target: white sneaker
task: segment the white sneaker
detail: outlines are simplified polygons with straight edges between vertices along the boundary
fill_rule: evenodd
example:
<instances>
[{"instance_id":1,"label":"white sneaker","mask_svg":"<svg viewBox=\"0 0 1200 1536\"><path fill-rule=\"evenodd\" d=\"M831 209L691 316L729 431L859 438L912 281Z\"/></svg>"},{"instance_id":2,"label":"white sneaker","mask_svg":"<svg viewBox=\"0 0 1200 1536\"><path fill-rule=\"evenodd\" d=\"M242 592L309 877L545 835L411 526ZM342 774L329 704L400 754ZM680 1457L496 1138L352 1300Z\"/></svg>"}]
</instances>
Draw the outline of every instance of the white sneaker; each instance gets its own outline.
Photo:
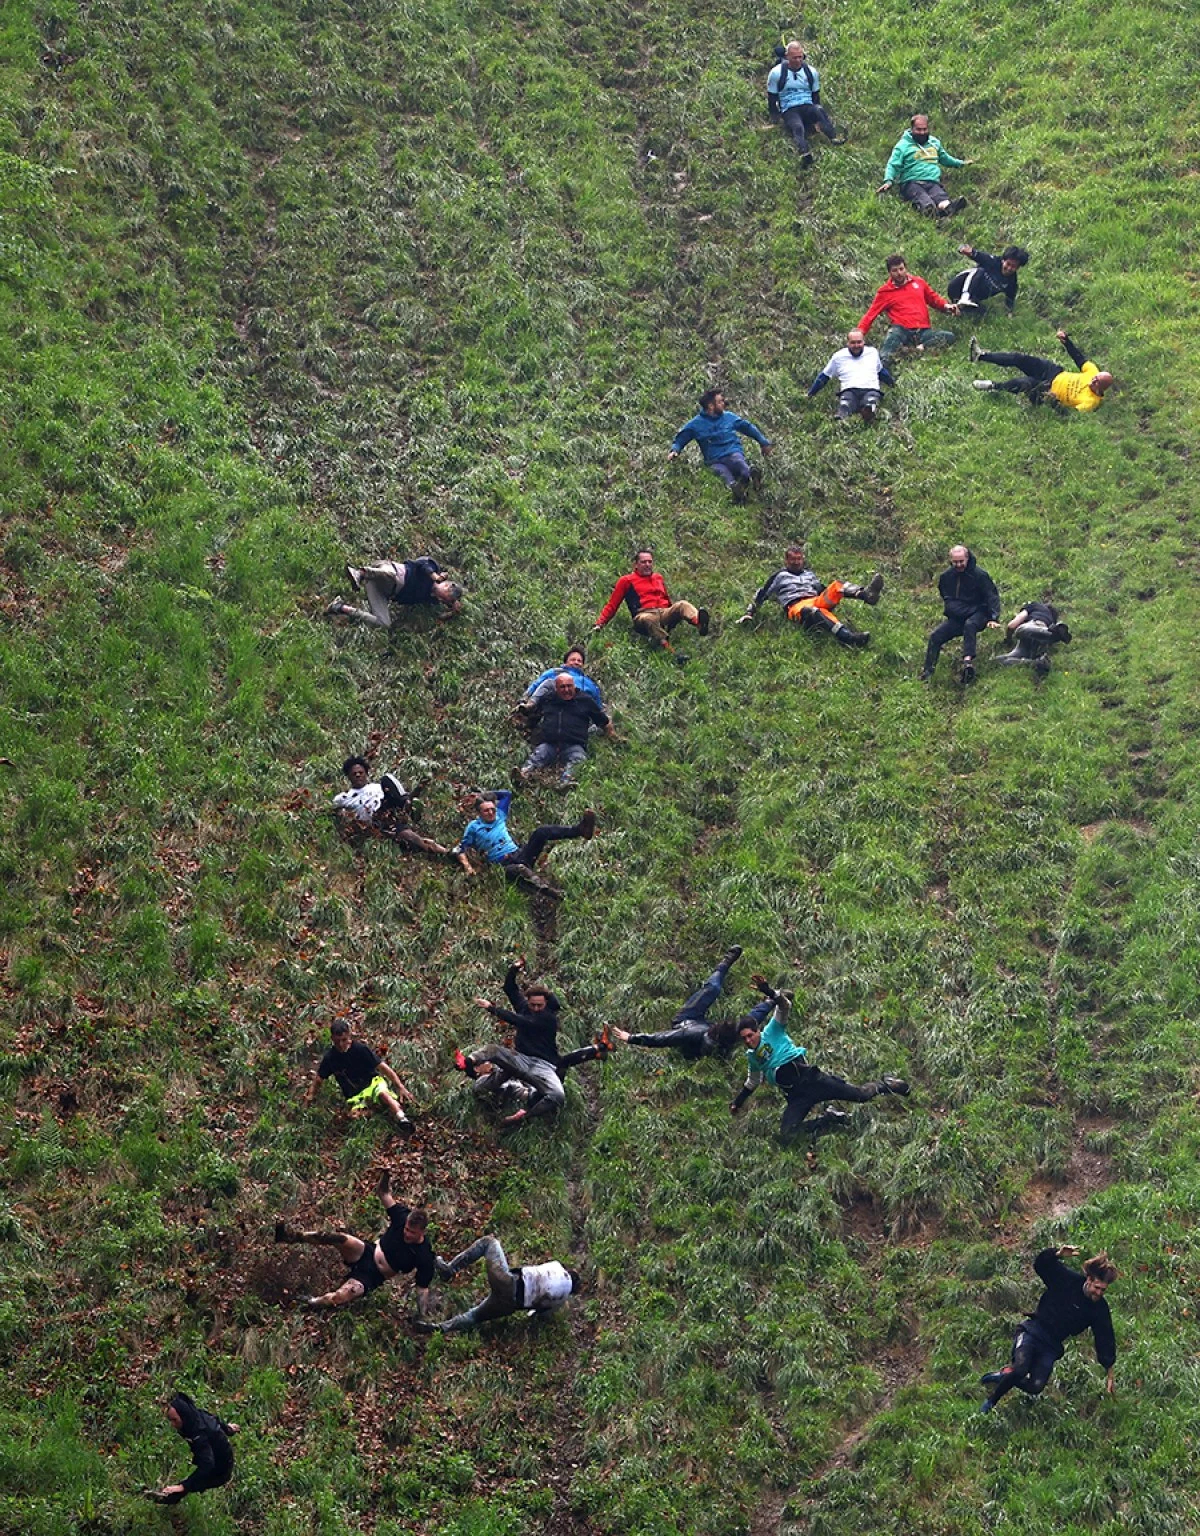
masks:
<instances>
[{"instance_id":1,"label":"white sneaker","mask_svg":"<svg viewBox=\"0 0 1200 1536\"><path fill-rule=\"evenodd\" d=\"M978 379L973 381L973 386L976 390L983 391L991 391L994 387L994 381L983 379Z\"/></svg>"}]
</instances>

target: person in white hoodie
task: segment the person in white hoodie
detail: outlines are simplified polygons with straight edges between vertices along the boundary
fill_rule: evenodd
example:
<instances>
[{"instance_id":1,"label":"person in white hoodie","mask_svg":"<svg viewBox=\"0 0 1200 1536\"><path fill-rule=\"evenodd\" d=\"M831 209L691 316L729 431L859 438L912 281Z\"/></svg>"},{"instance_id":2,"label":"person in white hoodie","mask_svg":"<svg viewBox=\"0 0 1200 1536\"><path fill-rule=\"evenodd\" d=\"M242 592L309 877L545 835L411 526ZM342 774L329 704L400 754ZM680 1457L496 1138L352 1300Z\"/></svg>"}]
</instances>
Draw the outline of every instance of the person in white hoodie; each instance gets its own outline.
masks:
<instances>
[{"instance_id":1,"label":"person in white hoodie","mask_svg":"<svg viewBox=\"0 0 1200 1536\"><path fill-rule=\"evenodd\" d=\"M475 1306L445 1321L420 1324L425 1330L447 1333L467 1331L486 1321L507 1317L523 1309L531 1316L545 1316L561 1308L580 1285L579 1274L556 1261L510 1268L502 1246L495 1236L485 1235L450 1261L437 1259L437 1273L447 1280L481 1258L485 1260L490 1293Z\"/></svg>"}]
</instances>

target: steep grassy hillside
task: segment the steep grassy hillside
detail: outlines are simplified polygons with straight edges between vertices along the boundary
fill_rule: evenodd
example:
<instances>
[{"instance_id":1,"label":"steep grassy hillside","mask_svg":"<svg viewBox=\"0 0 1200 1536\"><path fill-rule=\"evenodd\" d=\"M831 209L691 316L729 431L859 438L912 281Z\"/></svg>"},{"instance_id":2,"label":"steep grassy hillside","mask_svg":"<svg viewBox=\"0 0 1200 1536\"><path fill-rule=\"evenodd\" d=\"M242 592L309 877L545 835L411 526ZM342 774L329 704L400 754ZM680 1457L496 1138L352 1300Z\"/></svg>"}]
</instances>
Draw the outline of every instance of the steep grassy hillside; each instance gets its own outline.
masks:
<instances>
[{"instance_id":1,"label":"steep grassy hillside","mask_svg":"<svg viewBox=\"0 0 1200 1536\"><path fill-rule=\"evenodd\" d=\"M838 1L798 22L850 141L805 172L764 118L762 87L779 23L747 4L311 4L304 0L10 0L0 15L0 685L0 1265L0 1532L513 1536L546 1533L1182 1533L1196 1530L1200 1115L1197 1111L1197 468L1194 10L1180 4L1015 1L992 14L942 0L888 13ZM718 630L678 669L612 625L590 649L622 739L599 744L569 800L538 787L517 796L518 829L596 806L603 835L552 855L568 897L538 929L519 892L378 846L349 849L322 813L351 749L428 784L424 830L451 841L473 787L504 782L523 749L506 718L523 684L587 631L612 582L647 539L674 589L712 608ZM572 1077L560 1119L499 1136L464 1104L451 1049L487 1034L474 1004L519 952L564 995L572 1044L606 1023L657 1026L731 941L746 946L731 1009L758 968L798 987L797 1034L818 1064L857 1079L900 1070L914 1093L861 1110L849 1134L781 1151L771 1090L730 1120L737 1069L629 1051ZM972 392L966 346L902 365L878 427L840 429L807 384L867 305L893 248L943 290L960 240L1031 248L1017 315L981 321L984 343L1052 353L1062 323L1124 386L1087 419ZM372 1228L377 1171L431 1204L439 1252L491 1227L516 1261L575 1254L589 1281L569 1320L432 1341L412 1330L404 1284L332 1320L298 1313L284 1292L331 1283L337 1264L307 1250L290 1270L269 1239L276 1214ZM978 1417L978 1372L999 1363L1035 1294L1031 1253L1064 1240L1114 1254L1118 1395L1108 1400L1086 1343L1072 1346L1045 1396ZM1049 591L1076 633L1046 682L983 662L977 687L915 681L947 545L962 538L994 574L1007 609ZM322 620L346 559L429 551L469 585L466 617L444 626L418 614L387 637ZM823 574L888 580L861 654L737 614L797 535ZM336 1013L381 1045L421 1101L413 1143L299 1096ZM668 468L665 447L710 382L778 441L761 501L736 509L692 457ZM137 1497L186 1465L159 1404L179 1384L242 1423L237 1480L169 1518ZM951 175L971 207L948 228L872 195L894 138L916 108L972 167Z\"/></svg>"}]
</instances>

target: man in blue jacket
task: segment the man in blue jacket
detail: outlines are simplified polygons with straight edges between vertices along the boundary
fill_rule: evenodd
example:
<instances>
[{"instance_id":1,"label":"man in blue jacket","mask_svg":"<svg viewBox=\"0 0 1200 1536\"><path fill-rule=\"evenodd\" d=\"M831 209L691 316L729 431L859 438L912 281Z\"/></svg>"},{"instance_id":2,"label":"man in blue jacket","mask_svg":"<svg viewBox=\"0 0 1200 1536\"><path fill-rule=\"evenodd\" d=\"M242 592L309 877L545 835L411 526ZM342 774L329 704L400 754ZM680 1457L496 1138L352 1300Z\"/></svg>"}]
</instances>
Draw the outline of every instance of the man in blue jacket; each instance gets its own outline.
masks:
<instances>
[{"instance_id":1,"label":"man in blue jacket","mask_svg":"<svg viewBox=\"0 0 1200 1536\"><path fill-rule=\"evenodd\" d=\"M774 1012L765 1027L751 1015L738 1021L738 1035L746 1049L748 1073L745 1083L729 1107L735 1115L765 1077L784 1093L787 1103L779 1127L780 1140L788 1142L803 1130L811 1134L845 1123L849 1118L843 1111L828 1109L814 1120L806 1121L811 1109L824 1101L868 1102L881 1093L908 1096L909 1084L897 1076L885 1075L877 1082L858 1086L808 1065L804 1046L797 1046L786 1031L793 998L770 987L763 977L755 975L751 981L774 1005Z\"/></svg>"},{"instance_id":2,"label":"man in blue jacket","mask_svg":"<svg viewBox=\"0 0 1200 1536\"><path fill-rule=\"evenodd\" d=\"M668 461L674 461L688 444L694 441L700 445L705 465L729 487L735 503L744 504L751 483L757 488L761 483L761 469L750 469L738 440L738 435L751 438L758 443L765 459L772 452L772 444L755 425L726 409L725 397L719 389L710 389L699 397L700 412L678 431L668 453Z\"/></svg>"},{"instance_id":3,"label":"man in blue jacket","mask_svg":"<svg viewBox=\"0 0 1200 1536\"><path fill-rule=\"evenodd\" d=\"M959 635L963 636L962 682L968 684L975 682L976 641L979 630L1000 628L1000 599L996 585L967 547L958 544L949 550L949 568L940 576L938 585L944 608L944 621L930 634L920 680L927 681L931 678L941 649L947 641Z\"/></svg>"},{"instance_id":4,"label":"man in blue jacket","mask_svg":"<svg viewBox=\"0 0 1200 1536\"><path fill-rule=\"evenodd\" d=\"M778 121L792 139L806 169L813 164L813 158L807 136L809 129L819 129L833 144L845 143L846 135L838 131L829 113L821 103L819 74L806 60L806 51L800 41L792 40L787 44L784 56L769 73L767 84L768 116Z\"/></svg>"}]
</instances>

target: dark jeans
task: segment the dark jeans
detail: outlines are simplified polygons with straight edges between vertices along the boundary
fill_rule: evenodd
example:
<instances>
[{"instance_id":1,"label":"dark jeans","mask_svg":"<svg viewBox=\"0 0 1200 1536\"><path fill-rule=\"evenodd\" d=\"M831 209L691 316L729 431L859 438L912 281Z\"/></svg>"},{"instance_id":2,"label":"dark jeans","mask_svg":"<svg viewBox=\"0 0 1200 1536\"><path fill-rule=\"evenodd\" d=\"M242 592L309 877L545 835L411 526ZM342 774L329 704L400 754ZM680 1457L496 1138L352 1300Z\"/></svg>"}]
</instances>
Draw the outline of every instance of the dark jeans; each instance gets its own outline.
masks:
<instances>
[{"instance_id":1,"label":"dark jeans","mask_svg":"<svg viewBox=\"0 0 1200 1536\"><path fill-rule=\"evenodd\" d=\"M575 767L586 758L586 747L578 744L556 744L544 742L535 747L523 767L525 773L557 765L561 766L561 779L565 784L573 779Z\"/></svg>"},{"instance_id":2,"label":"dark jeans","mask_svg":"<svg viewBox=\"0 0 1200 1536\"><path fill-rule=\"evenodd\" d=\"M1010 367L1020 370L1017 378L993 384L993 389L1017 393L1025 392L1033 399L1044 395L1049 385L1064 369L1053 361L1030 354L1001 351L979 352L977 360L998 366ZM1081 369L1087 359L1069 339L1062 343L1075 366Z\"/></svg>"},{"instance_id":3,"label":"dark jeans","mask_svg":"<svg viewBox=\"0 0 1200 1536\"><path fill-rule=\"evenodd\" d=\"M932 673L942 648L948 640L963 635L963 662L974 660L976 652L976 643L978 632L986 627L988 616L987 610L976 610L964 618L947 616L929 637L924 665L925 673Z\"/></svg>"},{"instance_id":4,"label":"dark jeans","mask_svg":"<svg viewBox=\"0 0 1200 1536\"><path fill-rule=\"evenodd\" d=\"M522 864L532 868L548 843L560 840L576 839L584 836L583 828L576 824L571 826L559 825L544 825L537 827L517 850L500 861L505 867Z\"/></svg>"},{"instance_id":5,"label":"dark jeans","mask_svg":"<svg viewBox=\"0 0 1200 1536\"><path fill-rule=\"evenodd\" d=\"M837 419L845 419L858 414L868 407L874 412L881 404L881 390L872 388L845 388L840 391L836 412Z\"/></svg>"},{"instance_id":6,"label":"dark jeans","mask_svg":"<svg viewBox=\"0 0 1200 1536\"><path fill-rule=\"evenodd\" d=\"M813 1107L825 1101L868 1102L879 1093L878 1083L857 1086L808 1066L793 1061L780 1068L775 1080L777 1087L784 1093L787 1103L780 1123L779 1134L785 1142L796 1136ZM802 1127L806 1132L815 1133L833 1122L830 1117L821 1116Z\"/></svg>"},{"instance_id":7,"label":"dark jeans","mask_svg":"<svg viewBox=\"0 0 1200 1536\"><path fill-rule=\"evenodd\" d=\"M781 114L781 123L785 131L792 139L800 154L809 154L808 131L819 128L831 141L836 131L833 121L826 109L819 105L810 103L790 107Z\"/></svg>"},{"instance_id":8,"label":"dark jeans","mask_svg":"<svg viewBox=\"0 0 1200 1536\"><path fill-rule=\"evenodd\" d=\"M900 184L898 190L901 197L912 204L920 213L930 216L935 216L939 205L949 201L949 195L939 181L911 180Z\"/></svg>"},{"instance_id":9,"label":"dark jeans","mask_svg":"<svg viewBox=\"0 0 1200 1536\"><path fill-rule=\"evenodd\" d=\"M1014 1387L1032 1396L1040 1394L1047 1384L1060 1353L1059 1347L1043 1338L1041 1334L1024 1325L1017 1331L1012 1349L1011 1364L1001 1370L1001 1380L993 1386L990 1396L993 1403L997 1402Z\"/></svg>"},{"instance_id":10,"label":"dark jeans","mask_svg":"<svg viewBox=\"0 0 1200 1536\"><path fill-rule=\"evenodd\" d=\"M725 485L731 489L740 482L745 483L751 479L751 469L743 453L736 451L710 463L707 467L722 480Z\"/></svg>"}]
</instances>

